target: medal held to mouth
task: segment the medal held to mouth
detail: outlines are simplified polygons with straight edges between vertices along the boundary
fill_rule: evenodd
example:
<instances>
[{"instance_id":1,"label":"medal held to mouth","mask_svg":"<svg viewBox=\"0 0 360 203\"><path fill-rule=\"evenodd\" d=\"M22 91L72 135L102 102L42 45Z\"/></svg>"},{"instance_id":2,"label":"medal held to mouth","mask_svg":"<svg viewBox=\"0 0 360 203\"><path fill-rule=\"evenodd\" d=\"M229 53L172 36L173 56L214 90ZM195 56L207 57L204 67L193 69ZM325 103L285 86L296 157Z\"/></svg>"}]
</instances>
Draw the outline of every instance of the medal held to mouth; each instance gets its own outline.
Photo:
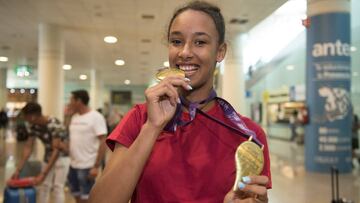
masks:
<instances>
[{"instance_id":1,"label":"medal held to mouth","mask_svg":"<svg viewBox=\"0 0 360 203\"><path fill-rule=\"evenodd\" d=\"M242 180L242 177L254 175L259 175L263 169L264 164L263 147L261 148L255 143L251 141L252 137L250 137L249 140L244 142L239 145L237 149L235 154L236 170L236 176L235 183L233 189L235 192L238 188L238 182Z\"/></svg>"},{"instance_id":2,"label":"medal held to mouth","mask_svg":"<svg viewBox=\"0 0 360 203\"><path fill-rule=\"evenodd\" d=\"M160 69L159 69L155 76L157 80L158 79L160 81L169 76L180 76L185 77L185 73L184 71L177 68L166 68L168 67Z\"/></svg>"}]
</instances>

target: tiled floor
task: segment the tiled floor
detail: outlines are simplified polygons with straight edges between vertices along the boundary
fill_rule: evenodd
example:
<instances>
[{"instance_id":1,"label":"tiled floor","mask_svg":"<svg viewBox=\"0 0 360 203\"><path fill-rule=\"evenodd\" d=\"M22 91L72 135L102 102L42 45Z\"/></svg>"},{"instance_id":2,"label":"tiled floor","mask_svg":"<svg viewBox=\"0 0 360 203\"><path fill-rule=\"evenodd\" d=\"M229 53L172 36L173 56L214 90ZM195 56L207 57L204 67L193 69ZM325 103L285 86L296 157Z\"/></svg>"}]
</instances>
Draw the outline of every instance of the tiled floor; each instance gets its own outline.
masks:
<instances>
[{"instance_id":1,"label":"tiled floor","mask_svg":"<svg viewBox=\"0 0 360 203\"><path fill-rule=\"evenodd\" d=\"M331 179L329 174L311 173L304 170L304 147L285 141L274 140L270 139L269 142L271 154L273 188L269 193L271 203L281 203L285 202L298 203L331 203ZM360 169L354 169L352 173L339 175L340 192L340 197L344 197L356 203L360 203Z\"/></svg>"},{"instance_id":2,"label":"tiled floor","mask_svg":"<svg viewBox=\"0 0 360 203\"><path fill-rule=\"evenodd\" d=\"M273 188L269 192L270 203L331 203L331 193L330 174L319 174L306 172L303 165L304 161L304 147L286 141L270 139L269 143L271 154L272 174ZM16 143L16 142L11 132L8 132L5 140L0 134L0 191L3 191L4 187L4 166L7 159L11 154L16 158L20 157L20 153L23 143ZM340 193L341 197L345 197L353 201L353 203L360 203L360 169L355 169L351 174L341 174L339 178L340 184ZM68 203L74 203L74 201L69 193L66 190L66 198ZM0 202L2 202L3 196L0 192Z\"/></svg>"}]
</instances>

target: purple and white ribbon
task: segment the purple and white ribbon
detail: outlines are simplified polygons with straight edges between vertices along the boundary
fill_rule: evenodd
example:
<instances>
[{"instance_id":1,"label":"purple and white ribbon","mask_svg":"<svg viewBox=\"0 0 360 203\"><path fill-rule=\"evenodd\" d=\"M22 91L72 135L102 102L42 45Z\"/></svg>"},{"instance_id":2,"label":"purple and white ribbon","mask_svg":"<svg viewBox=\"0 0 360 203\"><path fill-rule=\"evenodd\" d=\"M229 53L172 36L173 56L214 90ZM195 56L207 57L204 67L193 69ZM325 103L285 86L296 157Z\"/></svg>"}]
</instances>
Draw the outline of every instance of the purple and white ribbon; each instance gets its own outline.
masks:
<instances>
[{"instance_id":1,"label":"purple and white ribbon","mask_svg":"<svg viewBox=\"0 0 360 203\"><path fill-rule=\"evenodd\" d=\"M193 102L193 103L186 101L184 97L180 97L181 103L177 105L177 108L174 116L166 126L164 130L172 132L176 131L176 126L183 126L187 125L192 122L195 117L197 112L214 121L221 125L226 127L234 131L238 134L248 139L251 137L253 141L261 147L264 145L256 138L256 133L248 128L244 122L240 117L232 106L225 100L221 98L217 97L216 92L212 90L208 98L200 102ZM209 102L214 99L216 99L223 111L225 115L237 128L229 125L218 119L207 114L199 109L198 106ZM190 116L190 120L186 121L182 121L180 117L182 113L182 105L188 107Z\"/></svg>"}]
</instances>

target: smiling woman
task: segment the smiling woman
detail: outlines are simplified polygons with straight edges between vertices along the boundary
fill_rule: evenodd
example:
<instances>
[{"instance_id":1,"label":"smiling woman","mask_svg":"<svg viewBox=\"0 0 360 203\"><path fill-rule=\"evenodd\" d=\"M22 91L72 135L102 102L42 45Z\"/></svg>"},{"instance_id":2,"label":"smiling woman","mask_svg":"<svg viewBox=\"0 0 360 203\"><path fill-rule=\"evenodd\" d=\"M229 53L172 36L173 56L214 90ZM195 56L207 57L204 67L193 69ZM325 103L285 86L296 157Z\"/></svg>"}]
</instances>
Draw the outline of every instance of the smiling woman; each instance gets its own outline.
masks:
<instances>
[{"instance_id":1,"label":"smiling woman","mask_svg":"<svg viewBox=\"0 0 360 203\"><path fill-rule=\"evenodd\" d=\"M213 88L213 75L216 64L224 59L226 52L224 20L219 8L211 4L201 1L194 1L177 10L170 21L168 29L168 50L170 67L186 74L175 74L162 78L158 84L149 88L145 91L146 103L135 106L122 120L108 138L107 143L113 154L106 167L102 176L97 182L90 196L90 202L128 202L131 198L131 202L201 202L205 203L232 202L247 202L252 201L267 202L267 188L271 188L271 181L269 157L266 138L262 129L251 120L236 113L229 103L217 96ZM251 136L263 145L264 167L260 174L242 177L241 181L236 183L237 187L233 190L236 170L234 158L237 147ZM113 185L110 189L107 185Z\"/></svg>"}]
</instances>

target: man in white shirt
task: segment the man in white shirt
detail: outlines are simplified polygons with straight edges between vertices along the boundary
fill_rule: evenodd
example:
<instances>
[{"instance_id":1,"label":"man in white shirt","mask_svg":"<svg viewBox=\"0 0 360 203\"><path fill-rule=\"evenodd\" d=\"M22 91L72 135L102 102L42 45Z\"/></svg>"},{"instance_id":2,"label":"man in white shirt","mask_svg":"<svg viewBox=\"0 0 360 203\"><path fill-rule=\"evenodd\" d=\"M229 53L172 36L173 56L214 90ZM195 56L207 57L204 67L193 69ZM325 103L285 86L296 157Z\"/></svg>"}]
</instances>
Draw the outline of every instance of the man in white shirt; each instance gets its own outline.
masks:
<instances>
[{"instance_id":1,"label":"man in white shirt","mask_svg":"<svg viewBox=\"0 0 360 203\"><path fill-rule=\"evenodd\" d=\"M77 203L86 203L91 189L94 183L105 152L105 140L107 132L107 128L105 119L99 112L92 110L88 107L89 97L87 90L78 90L71 92L70 107L74 114L71 119L69 127L70 139L70 160L71 158L70 169L68 179L71 191L76 200Z\"/></svg>"}]
</instances>

